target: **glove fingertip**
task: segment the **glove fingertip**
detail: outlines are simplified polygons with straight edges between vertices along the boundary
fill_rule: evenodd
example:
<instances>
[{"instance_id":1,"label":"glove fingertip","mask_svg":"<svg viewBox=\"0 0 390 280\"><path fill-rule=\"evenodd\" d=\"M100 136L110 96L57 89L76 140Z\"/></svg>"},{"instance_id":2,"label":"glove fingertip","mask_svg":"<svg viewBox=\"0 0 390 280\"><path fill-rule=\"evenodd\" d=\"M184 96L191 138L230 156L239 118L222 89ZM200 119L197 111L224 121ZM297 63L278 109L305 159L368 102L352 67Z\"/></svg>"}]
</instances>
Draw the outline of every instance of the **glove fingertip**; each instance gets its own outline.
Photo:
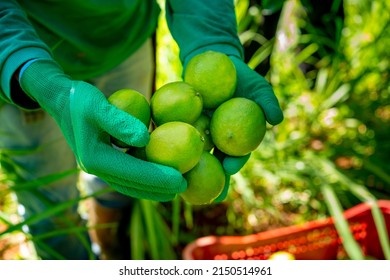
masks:
<instances>
[{"instance_id":1,"label":"glove fingertip","mask_svg":"<svg viewBox=\"0 0 390 280\"><path fill-rule=\"evenodd\" d=\"M123 130L119 132L117 138L127 144L131 146L139 147L143 147L147 145L149 141L150 137L150 135L147 127L140 121L139 120L132 117L130 120L129 118L127 122L125 122L127 126L122 126Z\"/></svg>"},{"instance_id":2,"label":"glove fingertip","mask_svg":"<svg viewBox=\"0 0 390 280\"><path fill-rule=\"evenodd\" d=\"M276 125L282 122L284 118L283 113L279 106L269 106L264 109L264 111L266 118L267 122L271 124L272 125Z\"/></svg>"},{"instance_id":3,"label":"glove fingertip","mask_svg":"<svg viewBox=\"0 0 390 280\"><path fill-rule=\"evenodd\" d=\"M231 175L233 175L240 171L242 168L246 163L249 160L251 153L248 154L244 156L238 157L236 157L226 156L224 159L222 164L226 174Z\"/></svg>"},{"instance_id":4,"label":"glove fingertip","mask_svg":"<svg viewBox=\"0 0 390 280\"><path fill-rule=\"evenodd\" d=\"M230 175L226 175L225 178L225 183L224 188L221 193L213 202L215 203L219 203L225 200L227 196L230 184Z\"/></svg>"},{"instance_id":5,"label":"glove fingertip","mask_svg":"<svg viewBox=\"0 0 390 280\"><path fill-rule=\"evenodd\" d=\"M185 191L187 188L187 183L186 179L182 176L182 178L179 184L178 185L177 193L181 193Z\"/></svg>"},{"instance_id":6,"label":"glove fingertip","mask_svg":"<svg viewBox=\"0 0 390 280\"><path fill-rule=\"evenodd\" d=\"M130 137L129 141L132 146L141 147L143 147L147 145L149 141L150 137L150 135L147 128L141 122L140 128L138 129L132 129L132 133ZM141 126L143 125L144 127Z\"/></svg>"}]
</instances>

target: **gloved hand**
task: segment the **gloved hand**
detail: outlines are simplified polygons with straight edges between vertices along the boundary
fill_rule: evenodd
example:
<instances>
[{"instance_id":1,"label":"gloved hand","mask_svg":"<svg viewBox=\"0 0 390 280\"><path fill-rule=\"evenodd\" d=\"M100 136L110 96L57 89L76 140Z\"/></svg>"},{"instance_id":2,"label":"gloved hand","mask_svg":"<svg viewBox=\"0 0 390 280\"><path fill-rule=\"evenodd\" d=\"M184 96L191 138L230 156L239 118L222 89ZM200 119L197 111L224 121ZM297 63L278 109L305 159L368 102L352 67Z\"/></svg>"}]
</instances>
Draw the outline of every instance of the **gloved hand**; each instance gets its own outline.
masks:
<instances>
[{"instance_id":1,"label":"gloved hand","mask_svg":"<svg viewBox=\"0 0 390 280\"><path fill-rule=\"evenodd\" d=\"M269 83L259 74L251 69L240 59L234 56L230 56L230 58L233 62L236 68L237 76L237 86L234 97L244 97L250 99L258 104L263 109L267 122L273 125L279 124L283 119L283 114L276 97ZM250 157L250 154L240 157L224 156L222 162L226 175L225 186L224 190L221 194L214 202L219 202L224 200L227 194L230 181L230 176L235 174L243 167Z\"/></svg>"},{"instance_id":2,"label":"gloved hand","mask_svg":"<svg viewBox=\"0 0 390 280\"><path fill-rule=\"evenodd\" d=\"M65 75L60 67L52 60L43 59L26 63L20 72L19 83L24 92L34 100L55 119L72 150L80 167L85 171L99 177L120 193L137 198L161 201L167 201L173 199L177 193L183 192L187 185L186 181L178 171L172 168L138 159L115 149L110 143L110 135L132 146L143 147L149 142L149 135L147 127L139 120L110 104L102 92L92 85L82 81L76 81ZM54 154L52 160L56 160Z\"/></svg>"},{"instance_id":3,"label":"gloved hand","mask_svg":"<svg viewBox=\"0 0 390 280\"><path fill-rule=\"evenodd\" d=\"M270 85L265 79L246 65L243 61L243 49L238 36L234 0L220 0L216 1L204 0L166 0L166 15L168 26L175 40L178 44L180 49L180 57L184 71L187 64L193 56L209 50L220 52L228 55L235 65L237 73L237 87L235 95L248 98L256 102L263 109L266 119L270 124L275 125L279 123L283 120L283 115L278 102ZM226 178L225 189L216 201L222 201L226 196L231 175L239 171L247 161L251 154L240 157L232 157L224 155L218 157L222 163L225 170Z\"/></svg>"}]
</instances>

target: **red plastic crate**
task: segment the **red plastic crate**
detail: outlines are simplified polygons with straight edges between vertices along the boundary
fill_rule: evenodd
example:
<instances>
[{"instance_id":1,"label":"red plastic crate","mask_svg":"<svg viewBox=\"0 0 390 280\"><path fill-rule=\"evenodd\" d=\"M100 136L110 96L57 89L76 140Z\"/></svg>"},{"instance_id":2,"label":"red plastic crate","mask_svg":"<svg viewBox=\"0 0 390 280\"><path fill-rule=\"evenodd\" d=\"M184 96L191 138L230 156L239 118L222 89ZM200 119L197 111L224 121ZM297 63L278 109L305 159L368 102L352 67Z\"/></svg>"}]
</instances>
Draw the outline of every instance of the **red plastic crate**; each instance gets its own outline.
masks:
<instances>
[{"instance_id":1,"label":"red plastic crate","mask_svg":"<svg viewBox=\"0 0 390 280\"><path fill-rule=\"evenodd\" d=\"M333 260L338 259L345 254L342 243L334 226L333 218L329 218L307 222L301 225L296 225L267 231L244 236L207 236L199 238L186 246L183 251L183 259L188 260L236 260L240 259L249 260L260 260L267 259L273 253L277 251L286 251L294 254L296 259L301 260ZM344 214L349 223L351 231L362 249L364 254L379 259L384 259L384 257L372 215L370 205L366 203L362 203L345 211ZM384 216L388 232L390 232L390 200L379 200L378 204Z\"/></svg>"}]
</instances>

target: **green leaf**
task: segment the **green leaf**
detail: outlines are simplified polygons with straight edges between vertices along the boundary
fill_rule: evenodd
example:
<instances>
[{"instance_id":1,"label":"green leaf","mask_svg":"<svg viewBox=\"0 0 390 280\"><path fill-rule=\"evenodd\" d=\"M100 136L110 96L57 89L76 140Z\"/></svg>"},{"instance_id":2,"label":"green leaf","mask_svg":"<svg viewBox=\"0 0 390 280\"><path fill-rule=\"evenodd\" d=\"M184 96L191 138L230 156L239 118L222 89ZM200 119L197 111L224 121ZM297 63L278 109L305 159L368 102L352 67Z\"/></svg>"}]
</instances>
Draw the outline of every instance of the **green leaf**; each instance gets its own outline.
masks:
<instances>
[{"instance_id":1,"label":"green leaf","mask_svg":"<svg viewBox=\"0 0 390 280\"><path fill-rule=\"evenodd\" d=\"M349 96L350 90L351 88L349 84L342 84L331 96L322 102L321 106L320 107L321 111L328 109L333 107L340 102L342 102L346 100Z\"/></svg>"},{"instance_id":2,"label":"green leaf","mask_svg":"<svg viewBox=\"0 0 390 280\"><path fill-rule=\"evenodd\" d=\"M181 203L181 199L179 195L177 195L175 199L172 202L172 231L173 231L171 239L173 244L176 245L177 245L179 240L180 226L180 217Z\"/></svg>"},{"instance_id":3,"label":"green leaf","mask_svg":"<svg viewBox=\"0 0 390 280\"><path fill-rule=\"evenodd\" d=\"M274 39L268 41L256 51L250 59L248 63L248 66L252 69L256 68L259 64L263 62L267 57L269 57L272 51L274 40Z\"/></svg>"},{"instance_id":4,"label":"green leaf","mask_svg":"<svg viewBox=\"0 0 390 280\"><path fill-rule=\"evenodd\" d=\"M341 205L331 186L327 185L322 185L322 191L324 195L326 203L331 214L334 219L334 223L337 231L342 240L342 243L349 257L354 260L363 260L364 256L359 244L354 238L353 234L351 232L348 222L345 218L343 214L343 210Z\"/></svg>"},{"instance_id":5,"label":"green leaf","mask_svg":"<svg viewBox=\"0 0 390 280\"><path fill-rule=\"evenodd\" d=\"M261 2L261 6L267 15L273 14L281 10L285 1L286 0L262 0Z\"/></svg>"},{"instance_id":6,"label":"green leaf","mask_svg":"<svg viewBox=\"0 0 390 280\"><path fill-rule=\"evenodd\" d=\"M155 260L156 260L160 259L160 252L159 252L157 239L156 237L158 233L156 229L156 227L153 216L153 212L156 211L151 201L147 200L140 200L141 208L145 222L146 228L146 234L150 247L151 258Z\"/></svg>"},{"instance_id":7,"label":"green leaf","mask_svg":"<svg viewBox=\"0 0 390 280\"><path fill-rule=\"evenodd\" d=\"M131 253L131 259L134 260L144 260L145 258L144 245L144 239L145 233L143 224L143 220L140 203L138 200L133 207L130 223L130 227L129 231L130 231Z\"/></svg>"}]
</instances>

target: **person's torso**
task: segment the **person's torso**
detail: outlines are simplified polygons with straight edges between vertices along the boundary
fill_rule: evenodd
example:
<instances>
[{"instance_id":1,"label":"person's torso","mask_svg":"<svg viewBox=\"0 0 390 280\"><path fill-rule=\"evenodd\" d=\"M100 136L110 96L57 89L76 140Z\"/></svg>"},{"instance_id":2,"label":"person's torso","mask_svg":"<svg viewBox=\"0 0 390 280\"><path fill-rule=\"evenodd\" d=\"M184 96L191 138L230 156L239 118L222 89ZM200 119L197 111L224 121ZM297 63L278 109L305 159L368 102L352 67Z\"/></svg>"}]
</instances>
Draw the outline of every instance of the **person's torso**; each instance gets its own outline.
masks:
<instances>
[{"instance_id":1,"label":"person's torso","mask_svg":"<svg viewBox=\"0 0 390 280\"><path fill-rule=\"evenodd\" d=\"M124 60L139 47L146 39L152 35L156 27L160 9L155 0L17 0L27 13L39 36L51 49L55 59L60 63L66 72L77 78L83 79L101 74L114 67Z\"/></svg>"}]
</instances>

